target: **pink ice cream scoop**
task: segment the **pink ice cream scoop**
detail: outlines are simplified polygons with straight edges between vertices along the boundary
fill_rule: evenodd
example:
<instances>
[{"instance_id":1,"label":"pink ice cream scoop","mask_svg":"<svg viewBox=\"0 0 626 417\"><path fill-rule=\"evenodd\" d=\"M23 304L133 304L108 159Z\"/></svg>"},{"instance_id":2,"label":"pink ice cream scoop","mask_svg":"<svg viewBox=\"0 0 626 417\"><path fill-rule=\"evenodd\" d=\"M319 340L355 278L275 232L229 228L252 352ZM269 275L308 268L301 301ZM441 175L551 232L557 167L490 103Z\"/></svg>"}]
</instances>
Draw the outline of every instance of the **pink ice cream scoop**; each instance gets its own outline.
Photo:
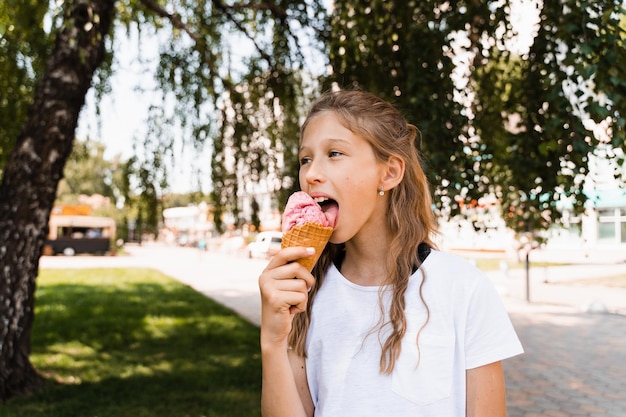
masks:
<instances>
[{"instance_id":1,"label":"pink ice cream scoop","mask_svg":"<svg viewBox=\"0 0 626 417\"><path fill-rule=\"evenodd\" d=\"M291 195L288 200L282 218L282 231L287 232L295 226L307 223L311 223L320 225L324 227L334 227L336 222L337 212L337 208L334 204L325 211L322 208L310 195L303 191L299 191Z\"/></svg>"}]
</instances>

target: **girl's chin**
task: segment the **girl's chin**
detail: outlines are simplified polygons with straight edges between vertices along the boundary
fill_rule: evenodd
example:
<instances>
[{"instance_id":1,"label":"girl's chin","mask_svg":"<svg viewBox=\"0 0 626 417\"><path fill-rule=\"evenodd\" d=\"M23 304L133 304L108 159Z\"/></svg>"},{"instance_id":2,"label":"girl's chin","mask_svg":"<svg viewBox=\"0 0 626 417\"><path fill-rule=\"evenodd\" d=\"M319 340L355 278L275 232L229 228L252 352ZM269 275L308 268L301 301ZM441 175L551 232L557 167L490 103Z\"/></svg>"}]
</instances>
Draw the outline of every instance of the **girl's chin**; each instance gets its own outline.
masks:
<instances>
[{"instance_id":1,"label":"girl's chin","mask_svg":"<svg viewBox=\"0 0 626 417\"><path fill-rule=\"evenodd\" d=\"M343 236L339 233L337 233L337 230L336 227L334 232L329 240L330 243L337 245L346 243L347 240L345 236Z\"/></svg>"}]
</instances>

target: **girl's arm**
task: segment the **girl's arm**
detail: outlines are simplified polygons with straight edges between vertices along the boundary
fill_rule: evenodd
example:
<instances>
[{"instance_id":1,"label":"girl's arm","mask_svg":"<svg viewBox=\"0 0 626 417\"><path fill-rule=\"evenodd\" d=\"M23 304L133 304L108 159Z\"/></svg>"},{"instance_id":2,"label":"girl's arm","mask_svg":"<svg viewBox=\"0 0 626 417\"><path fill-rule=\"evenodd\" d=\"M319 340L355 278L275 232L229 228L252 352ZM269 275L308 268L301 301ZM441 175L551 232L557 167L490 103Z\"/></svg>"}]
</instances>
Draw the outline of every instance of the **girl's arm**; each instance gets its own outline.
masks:
<instances>
[{"instance_id":1,"label":"girl's arm","mask_svg":"<svg viewBox=\"0 0 626 417\"><path fill-rule=\"evenodd\" d=\"M472 369L466 370L466 383L467 387L466 408L466 417L507 417L506 403L505 382L501 362L499 361L487 365Z\"/></svg>"},{"instance_id":2,"label":"girl's arm","mask_svg":"<svg viewBox=\"0 0 626 417\"><path fill-rule=\"evenodd\" d=\"M306 248L288 248L280 251L270 262L259 279L262 305L261 332L262 382L261 408L264 417L313 417L313 405L307 384L304 358L299 357L288 349L288 338L294 315L305 311L308 298L308 290L313 284L313 277L305 268L293 261L311 255Z\"/></svg>"},{"instance_id":3,"label":"girl's arm","mask_svg":"<svg viewBox=\"0 0 626 417\"><path fill-rule=\"evenodd\" d=\"M304 358L297 356L293 351L266 349L262 349L263 370L262 375L262 395L261 399L262 415L268 417L288 416L293 417L312 417L314 410L313 403L309 392L304 365Z\"/></svg>"},{"instance_id":4,"label":"girl's arm","mask_svg":"<svg viewBox=\"0 0 626 417\"><path fill-rule=\"evenodd\" d=\"M306 374L305 358L297 355L294 351L290 350L289 355L292 370L294 374L294 378L300 399L308 417L312 417L314 414L314 406L308 386L308 382Z\"/></svg>"}]
</instances>

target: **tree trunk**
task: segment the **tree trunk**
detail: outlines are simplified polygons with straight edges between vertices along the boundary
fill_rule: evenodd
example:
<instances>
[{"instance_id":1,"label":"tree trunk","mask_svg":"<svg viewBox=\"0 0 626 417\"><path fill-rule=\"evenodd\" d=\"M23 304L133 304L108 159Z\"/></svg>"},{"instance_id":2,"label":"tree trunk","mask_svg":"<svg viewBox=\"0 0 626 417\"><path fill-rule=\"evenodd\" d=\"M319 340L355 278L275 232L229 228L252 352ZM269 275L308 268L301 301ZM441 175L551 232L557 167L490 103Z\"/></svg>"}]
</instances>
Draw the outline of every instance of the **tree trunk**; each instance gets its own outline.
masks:
<instances>
[{"instance_id":1,"label":"tree trunk","mask_svg":"<svg viewBox=\"0 0 626 417\"><path fill-rule=\"evenodd\" d=\"M58 182L62 178L64 165L72 149L78 118L95 71L102 62L105 54L104 41L109 32L115 11L114 6L115 0L76 0L65 2L65 18L48 61L45 72L39 83L25 124L6 165L0 188L0 399L4 400L31 393L43 384L43 379L34 368L29 359L31 330L34 317L34 294L39 261L45 241L49 217L55 198Z\"/></svg>"}]
</instances>

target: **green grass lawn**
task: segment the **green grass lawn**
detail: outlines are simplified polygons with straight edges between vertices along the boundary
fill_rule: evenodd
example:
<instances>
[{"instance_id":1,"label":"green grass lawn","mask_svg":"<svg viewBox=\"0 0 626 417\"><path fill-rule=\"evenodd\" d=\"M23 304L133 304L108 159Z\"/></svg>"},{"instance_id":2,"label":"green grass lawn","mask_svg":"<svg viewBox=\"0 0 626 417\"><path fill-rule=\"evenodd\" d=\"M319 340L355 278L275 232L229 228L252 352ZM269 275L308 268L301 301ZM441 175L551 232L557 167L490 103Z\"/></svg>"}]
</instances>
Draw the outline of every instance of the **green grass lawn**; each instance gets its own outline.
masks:
<instances>
[{"instance_id":1,"label":"green grass lawn","mask_svg":"<svg viewBox=\"0 0 626 417\"><path fill-rule=\"evenodd\" d=\"M45 390L33 396L0 404L0 417L143 417L148 416L177 417L260 416L261 365L259 351L259 329L225 308L184 285L156 271L148 269L92 269L88 270L42 270L38 279L35 322L33 327L31 361L48 380Z\"/></svg>"}]
</instances>

